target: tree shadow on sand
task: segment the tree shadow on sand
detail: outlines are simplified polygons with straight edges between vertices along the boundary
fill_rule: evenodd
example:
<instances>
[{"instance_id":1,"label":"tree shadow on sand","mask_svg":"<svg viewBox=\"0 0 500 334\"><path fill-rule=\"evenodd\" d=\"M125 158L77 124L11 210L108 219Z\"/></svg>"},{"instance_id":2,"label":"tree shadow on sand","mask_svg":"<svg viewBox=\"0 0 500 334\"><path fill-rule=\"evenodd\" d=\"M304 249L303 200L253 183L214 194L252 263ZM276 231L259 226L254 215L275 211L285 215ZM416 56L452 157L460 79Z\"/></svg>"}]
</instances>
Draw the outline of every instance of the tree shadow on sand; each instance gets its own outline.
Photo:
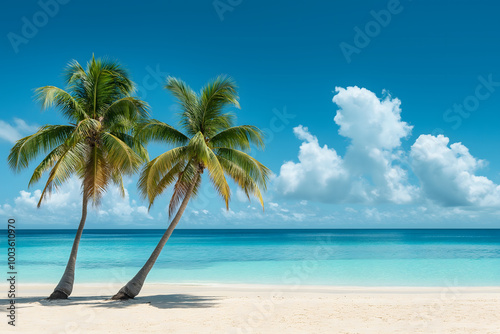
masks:
<instances>
[{"instance_id":1,"label":"tree shadow on sand","mask_svg":"<svg viewBox=\"0 0 500 334\"><path fill-rule=\"evenodd\" d=\"M190 308L208 308L216 306L216 301L220 298L211 296L199 296L188 294L171 294L167 295L156 295L140 297L125 301L115 301L109 300L109 297L101 296L75 297L65 300L50 301L37 297L16 298L16 307L26 307L35 306L29 304L38 303L44 306L67 306L83 305L94 308L125 308L137 305L142 305L146 304L161 309ZM10 301L5 299L0 299L0 305L7 305Z\"/></svg>"},{"instance_id":2,"label":"tree shadow on sand","mask_svg":"<svg viewBox=\"0 0 500 334\"><path fill-rule=\"evenodd\" d=\"M143 304L148 304L154 307L162 309L183 308L209 308L217 305L216 300L220 298L209 296L199 296L188 294L171 294L169 295L157 295L141 297L137 297L133 299L125 301L113 301L109 300L102 304L97 305L97 307L117 307L119 308Z\"/></svg>"}]
</instances>

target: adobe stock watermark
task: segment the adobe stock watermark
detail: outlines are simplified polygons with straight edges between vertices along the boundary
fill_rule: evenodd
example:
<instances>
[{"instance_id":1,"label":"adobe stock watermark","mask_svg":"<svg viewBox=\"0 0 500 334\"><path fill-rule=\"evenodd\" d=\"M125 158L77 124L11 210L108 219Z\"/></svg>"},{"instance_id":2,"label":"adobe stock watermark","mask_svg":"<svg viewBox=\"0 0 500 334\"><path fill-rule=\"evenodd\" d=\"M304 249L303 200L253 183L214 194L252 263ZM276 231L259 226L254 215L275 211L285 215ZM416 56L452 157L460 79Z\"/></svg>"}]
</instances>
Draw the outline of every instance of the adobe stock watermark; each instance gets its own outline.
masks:
<instances>
[{"instance_id":1,"label":"adobe stock watermark","mask_svg":"<svg viewBox=\"0 0 500 334\"><path fill-rule=\"evenodd\" d=\"M269 125L266 127L261 129L264 135L264 142L266 146L273 142L276 134L281 132L285 130L290 123L297 115L286 112L288 107L284 106L281 111L277 108L273 108L272 112L273 116L269 119ZM258 151L254 150L254 154L251 156L255 157Z\"/></svg>"},{"instance_id":2,"label":"adobe stock watermark","mask_svg":"<svg viewBox=\"0 0 500 334\"><path fill-rule=\"evenodd\" d=\"M39 0L37 3L41 10L36 11L31 17L22 16L21 21L21 28L19 33L13 32L12 31L7 34L7 37L16 55L20 51L19 46L28 44L30 40L36 37L40 29L44 27L49 23L50 19L55 17L59 13L61 4L62 6L70 2L70 0Z\"/></svg>"},{"instance_id":3,"label":"adobe stock watermark","mask_svg":"<svg viewBox=\"0 0 500 334\"><path fill-rule=\"evenodd\" d=\"M386 28L391 22L394 16L400 14L404 8L400 0L389 0L387 4L386 9L382 9L378 11L372 10L371 9L370 14L373 19L369 21L364 25L363 29L356 25L353 29L355 33L354 35L352 44L345 42L341 42L339 45L341 52L349 65L352 61L353 54L358 54L370 44L372 40L382 33L382 28ZM409 2L413 0L405 0Z\"/></svg>"},{"instance_id":4,"label":"adobe stock watermark","mask_svg":"<svg viewBox=\"0 0 500 334\"><path fill-rule=\"evenodd\" d=\"M8 286L7 295L8 299L7 316L7 321L8 325L15 327L16 325L16 309L17 279L16 246L16 230L17 232L16 219L10 218L7 222L7 245L9 246L7 250L7 278Z\"/></svg>"},{"instance_id":5,"label":"adobe stock watermark","mask_svg":"<svg viewBox=\"0 0 500 334\"><path fill-rule=\"evenodd\" d=\"M224 16L226 12L231 12L244 1L242 0L214 0L212 4L220 20L220 21L224 21Z\"/></svg>"},{"instance_id":6,"label":"adobe stock watermark","mask_svg":"<svg viewBox=\"0 0 500 334\"><path fill-rule=\"evenodd\" d=\"M452 108L447 109L443 114L443 120L447 123L452 123L451 128L454 130L458 129L461 125L464 119L469 118L471 114L479 109L481 102L489 99L496 90L497 87L500 87L500 81L493 81L493 75L489 74L486 78L481 75L477 77L478 83L475 88L474 93L464 98L462 102L453 104Z\"/></svg>"},{"instance_id":7,"label":"adobe stock watermark","mask_svg":"<svg viewBox=\"0 0 500 334\"><path fill-rule=\"evenodd\" d=\"M147 98L148 92L152 91L158 88L158 87L162 87L166 83L166 79L169 73L161 71L159 63L153 68L148 65L145 69L148 74L143 77L142 81L138 84L136 88L137 92L137 97L143 100Z\"/></svg>"}]
</instances>

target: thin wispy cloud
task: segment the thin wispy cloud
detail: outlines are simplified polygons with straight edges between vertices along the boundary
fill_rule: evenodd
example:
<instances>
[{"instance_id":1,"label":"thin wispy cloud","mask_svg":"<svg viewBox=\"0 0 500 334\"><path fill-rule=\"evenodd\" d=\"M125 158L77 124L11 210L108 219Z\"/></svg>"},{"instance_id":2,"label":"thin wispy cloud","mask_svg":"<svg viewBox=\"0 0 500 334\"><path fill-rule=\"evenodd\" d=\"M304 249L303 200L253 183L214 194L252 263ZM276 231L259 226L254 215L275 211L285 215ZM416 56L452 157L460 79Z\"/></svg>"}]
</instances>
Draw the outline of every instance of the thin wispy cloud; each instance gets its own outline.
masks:
<instances>
[{"instance_id":1,"label":"thin wispy cloud","mask_svg":"<svg viewBox=\"0 0 500 334\"><path fill-rule=\"evenodd\" d=\"M7 122L3 120L0 120L0 139L8 142L13 143L22 138L37 131L39 127L39 125L29 124L22 119L18 118L13 118L12 122Z\"/></svg>"}]
</instances>

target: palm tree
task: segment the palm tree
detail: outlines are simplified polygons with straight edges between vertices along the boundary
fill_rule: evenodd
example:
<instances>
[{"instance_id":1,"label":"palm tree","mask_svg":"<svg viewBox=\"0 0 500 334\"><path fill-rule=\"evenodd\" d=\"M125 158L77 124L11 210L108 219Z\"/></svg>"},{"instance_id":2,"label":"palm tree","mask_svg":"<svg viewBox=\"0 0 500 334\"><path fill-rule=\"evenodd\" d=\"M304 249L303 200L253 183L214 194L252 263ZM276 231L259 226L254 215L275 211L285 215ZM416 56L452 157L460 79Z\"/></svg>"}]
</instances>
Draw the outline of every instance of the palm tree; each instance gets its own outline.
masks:
<instances>
[{"instance_id":1,"label":"palm tree","mask_svg":"<svg viewBox=\"0 0 500 334\"><path fill-rule=\"evenodd\" d=\"M123 185L122 176L136 172L144 162L148 160L147 152L132 131L138 121L148 116L148 104L130 95L134 92L134 84L129 78L127 72L116 62L98 59L93 56L84 69L77 61L70 62L63 74L67 85L66 90L52 86L41 87L36 90L36 100L41 103L43 109L55 106L70 123L66 125L45 125L35 133L17 141L11 150L8 159L10 167L15 171L27 168L30 162L42 153L48 153L35 169L29 183L30 187L39 180L44 172L48 172L48 179L38 202L38 208L47 196L75 174L81 180L82 198L82 215L65 271L59 283L48 299L66 299L71 293L73 288L76 258L80 241L87 215L87 205L90 200L94 206L98 206L103 194L110 183L118 184L123 197L125 192Z\"/></svg>"},{"instance_id":2,"label":"palm tree","mask_svg":"<svg viewBox=\"0 0 500 334\"><path fill-rule=\"evenodd\" d=\"M249 150L251 144L263 148L263 134L257 127L248 125L233 126L234 118L231 113L224 113L225 107L232 105L239 108L238 98L235 85L231 79L221 76L208 83L198 95L182 81L171 77L167 78L166 88L176 97L181 106L180 123L184 133L158 120L148 120L140 126L138 137L144 141L155 140L176 146L149 162L142 170L138 186L143 197L148 199L150 208L154 201L168 186L173 184L173 194L169 206L169 219L178 207L178 209L168 228L144 266L112 299L121 300L133 298L139 294L147 276L179 221L191 197L196 195L201 183L204 170L208 170L209 177L218 194L224 199L227 210L230 198L230 190L226 179L227 175L243 190L250 200L250 195L256 196L264 208L260 188L265 189L270 170L245 152Z\"/></svg>"}]
</instances>

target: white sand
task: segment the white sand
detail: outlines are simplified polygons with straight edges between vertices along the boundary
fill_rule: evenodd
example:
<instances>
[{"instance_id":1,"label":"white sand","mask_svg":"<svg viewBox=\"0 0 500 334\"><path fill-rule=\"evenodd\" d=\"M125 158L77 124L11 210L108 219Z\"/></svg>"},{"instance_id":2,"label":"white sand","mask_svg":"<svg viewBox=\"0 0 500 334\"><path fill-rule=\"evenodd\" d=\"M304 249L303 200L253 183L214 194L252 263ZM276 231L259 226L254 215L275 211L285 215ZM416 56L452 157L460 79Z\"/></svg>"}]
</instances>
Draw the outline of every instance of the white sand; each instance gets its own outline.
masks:
<instances>
[{"instance_id":1,"label":"white sand","mask_svg":"<svg viewBox=\"0 0 500 334\"><path fill-rule=\"evenodd\" d=\"M157 284L147 284L139 297L134 300L123 302L104 300L118 290L119 285L77 285L70 300L53 302L39 300L51 292L53 285L18 285L17 317L15 329L7 325L6 308L7 302L6 295L0 297L1 316L0 332L33 333L288 333L500 333L500 288L366 288L312 287L220 285L201 286Z\"/></svg>"}]
</instances>

